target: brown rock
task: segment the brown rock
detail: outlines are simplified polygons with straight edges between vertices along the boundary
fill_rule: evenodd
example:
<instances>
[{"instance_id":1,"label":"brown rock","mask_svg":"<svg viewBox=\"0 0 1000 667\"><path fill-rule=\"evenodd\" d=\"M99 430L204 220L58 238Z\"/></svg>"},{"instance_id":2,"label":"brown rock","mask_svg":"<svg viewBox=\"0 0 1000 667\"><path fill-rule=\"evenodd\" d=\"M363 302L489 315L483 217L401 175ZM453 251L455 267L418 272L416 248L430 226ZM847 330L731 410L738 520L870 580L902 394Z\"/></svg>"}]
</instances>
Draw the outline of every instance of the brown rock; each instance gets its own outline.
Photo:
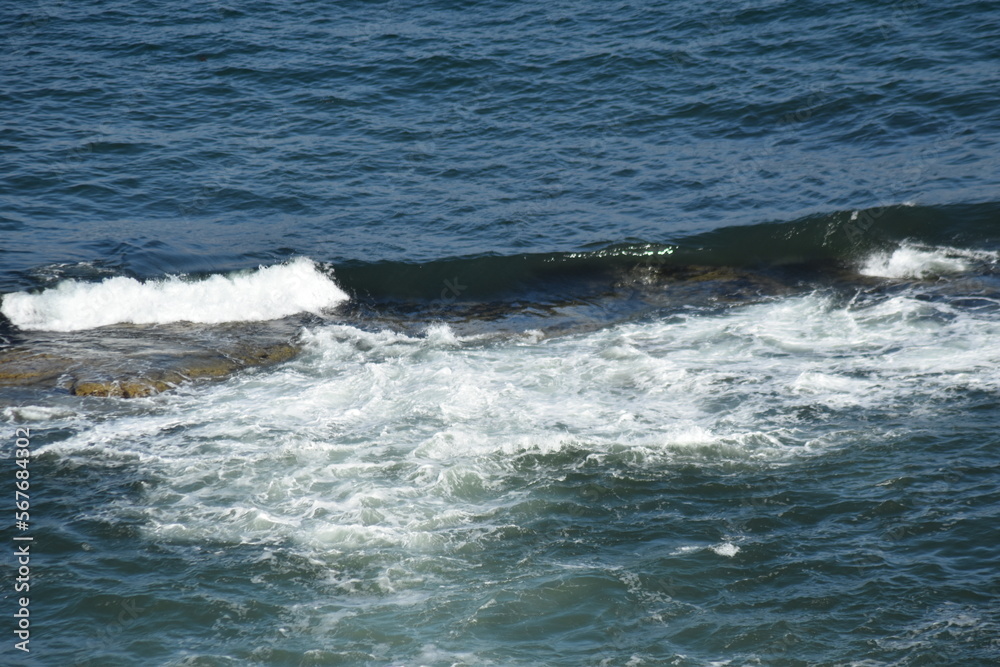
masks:
<instances>
[{"instance_id":1,"label":"brown rock","mask_svg":"<svg viewBox=\"0 0 1000 667\"><path fill-rule=\"evenodd\" d=\"M156 363L152 363L139 352L134 358L126 355L95 354L85 359L76 359L22 347L0 351L0 386L41 386L62 387L73 395L127 398L146 397L169 390L183 383L203 379L220 379L246 368L269 366L289 360L299 352L300 347L286 342L273 343L237 343L230 349L181 348L156 356Z\"/></svg>"}]
</instances>

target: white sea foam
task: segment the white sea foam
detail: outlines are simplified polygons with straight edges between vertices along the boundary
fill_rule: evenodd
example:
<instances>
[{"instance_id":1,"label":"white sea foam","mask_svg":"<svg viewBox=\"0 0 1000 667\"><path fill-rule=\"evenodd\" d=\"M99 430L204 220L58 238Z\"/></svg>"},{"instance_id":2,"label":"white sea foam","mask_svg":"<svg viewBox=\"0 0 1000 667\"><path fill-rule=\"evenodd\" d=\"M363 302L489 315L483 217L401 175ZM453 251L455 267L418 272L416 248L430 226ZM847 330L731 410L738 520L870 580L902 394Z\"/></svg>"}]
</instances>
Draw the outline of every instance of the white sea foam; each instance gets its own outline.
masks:
<instances>
[{"instance_id":1,"label":"white sea foam","mask_svg":"<svg viewBox=\"0 0 1000 667\"><path fill-rule=\"evenodd\" d=\"M315 559L346 552L397 554L380 560L383 570L365 580L372 591L397 594L428 573L426 562L488 546L530 515L534 490L605 463L646 476L675 464L723 467L779 464L877 438L856 415L865 410L931 410L952 401L958 387L1000 392L1000 321L988 313L969 311L903 294L847 307L821 295L810 294L678 320L638 322L565 337L466 338L439 324L420 337L334 324L305 331L303 355L269 372L238 376L215 386L191 386L154 398L143 411L79 425L79 434L40 449L58 457L133 464L160 482L148 486L142 499L107 505L104 512L138 518L154 540L247 544L291 544ZM723 557L736 555L739 535L711 549ZM844 413L837 434L828 429L830 410Z\"/></svg>"},{"instance_id":2,"label":"white sea foam","mask_svg":"<svg viewBox=\"0 0 1000 667\"><path fill-rule=\"evenodd\" d=\"M4 295L0 310L15 325L25 330L78 331L118 323L150 324L185 321L205 324L240 321L257 321L277 319L302 312L319 313L348 299L347 295L309 259L298 258L287 263L229 275L216 275L200 280L187 280L177 277L145 282L121 276L90 283L68 280L38 294L16 293Z\"/></svg>"},{"instance_id":3,"label":"white sea foam","mask_svg":"<svg viewBox=\"0 0 1000 667\"><path fill-rule=\"evenodd\" d=\"M944 247L935 247L931 248L904 244L890 253L877 253L866 259L860 271L863 275L899 279L924 279L969 271L974 266L988 262L996 262L997 258L995 253Z\"/></svg>"},{"instance_id":4,"label":"white sea foam","mask_svg":"<svg viewBox=\"0 0 1000 667\"><path fill-rule=\"evenodd\" d=\"M4 408L0 413L7 419L11 421L22 422L38 421L43 422L70 417L78 413L73 410L68 408L55 406L44 406L26 405L24 406L13 406Z\"/></svg>"},{"instance_id":5,"label":"white sea foam","mask_svg":"<svg viewBox=\"0 0 1000 667\"><path fill-rule=\"evenodd\" d=\"M725 542L711 547L712 551L721 556L729 557L733 557L740 551L739 547L729 542Z\"/></svg>"}]
</instances>

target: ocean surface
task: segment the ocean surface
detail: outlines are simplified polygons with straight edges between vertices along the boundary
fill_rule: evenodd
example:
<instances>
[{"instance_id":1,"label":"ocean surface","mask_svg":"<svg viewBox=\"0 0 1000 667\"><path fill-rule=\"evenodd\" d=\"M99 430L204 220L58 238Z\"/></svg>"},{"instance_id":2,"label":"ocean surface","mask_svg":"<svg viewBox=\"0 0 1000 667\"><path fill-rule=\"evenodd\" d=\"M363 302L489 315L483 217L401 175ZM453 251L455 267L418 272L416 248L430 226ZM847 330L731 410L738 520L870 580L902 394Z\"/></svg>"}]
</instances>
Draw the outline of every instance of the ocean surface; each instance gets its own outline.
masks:
<instances>
[{"instance_id":1,"label":"ocean surface","mask_svg":"<svg viewBox=\"0 0 1000 667\"><path fill-rule=\"evenodd\" d=\"M0 665L500 666L989 665L1000 664L1000 4L985 1L513 2L85 2L0 0L0 498ZM111 386L169 367L192 381L136 397L82 395L88 380ZM207 358L235 359L250 341L296 350L285 361L192 371ZM18 548L30 544L30 590L18 588ZM3 372L26 359L50 366L47 376ZM16 488L30 494L30 520L15 524ZM30 644L15 632L30 610Z\"/></svg>"}]
</instances>

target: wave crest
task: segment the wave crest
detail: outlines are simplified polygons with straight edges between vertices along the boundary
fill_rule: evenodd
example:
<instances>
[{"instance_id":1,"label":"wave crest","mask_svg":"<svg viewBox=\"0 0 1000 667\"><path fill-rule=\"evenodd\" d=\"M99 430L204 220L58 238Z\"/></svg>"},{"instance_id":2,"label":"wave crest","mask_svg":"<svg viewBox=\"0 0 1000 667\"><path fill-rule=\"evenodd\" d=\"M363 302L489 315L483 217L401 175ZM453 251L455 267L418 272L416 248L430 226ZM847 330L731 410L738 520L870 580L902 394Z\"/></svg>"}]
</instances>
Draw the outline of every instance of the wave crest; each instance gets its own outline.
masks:
<instances>
[{"instance_id":1,"label":"wave crest","mask_svg":"<svg viewBox=\"0 0 1000 667\"><path fill-rule=\"evenodd\" d=\"M286 263L228 275L216 275L200 280L189 280L174 276L164 279L143 282L129 277L119 276L92 283L67 280L38 294L19 292L4 296L0 310L15 326L25 330L60 331L77 331L119 323L153 324L185 321L208 324L229 322L274 320L303 312L319 313L349 299L348 295L308 258L298 258Z\"/></svg>"},{"instance_id":2,"label":"wave crest","mask_svg":"<svg viewBox=\"0 0 1000 667\"><path fill-rule=\"evenodd\" d=\"M944 247L927 248L904 244L890 253L877 253L869 257L860 268L860 273L867 276L900 279L924 279L968 272L976 265L995 262L997 258L995 253Z\"/></svg>"}]
</instances>

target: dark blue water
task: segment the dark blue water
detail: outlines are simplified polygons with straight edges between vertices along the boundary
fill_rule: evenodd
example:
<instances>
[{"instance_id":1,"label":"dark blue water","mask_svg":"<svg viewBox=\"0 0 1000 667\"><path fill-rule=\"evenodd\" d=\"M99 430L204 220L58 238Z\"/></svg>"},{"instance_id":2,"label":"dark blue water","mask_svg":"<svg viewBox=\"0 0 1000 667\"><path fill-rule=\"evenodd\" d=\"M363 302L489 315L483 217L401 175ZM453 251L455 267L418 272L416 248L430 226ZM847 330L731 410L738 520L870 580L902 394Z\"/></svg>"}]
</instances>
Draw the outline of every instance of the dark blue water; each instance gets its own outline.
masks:
<instances>
[{"instance_id":1,"label":"dark blue water","mask_svg":"<svg viewBox=\"0 0 1000 667\"><path fill-rule=\"evenodd\" d=\"M0 663L35 665L987 665L999 660L1000 464L1000 6L992 2L450 2L2 3L0 14L0 400L8 510L14 512L15 428L32 429L32 652L15 648L14 527L4 522ZM234 339L286 335L302 352L292 361L137 399L72 395L87 372L143 372L203 350L230 356ZM62 365L42 382L3 370L26 353Z\"/></svg>"}]
</instances>

